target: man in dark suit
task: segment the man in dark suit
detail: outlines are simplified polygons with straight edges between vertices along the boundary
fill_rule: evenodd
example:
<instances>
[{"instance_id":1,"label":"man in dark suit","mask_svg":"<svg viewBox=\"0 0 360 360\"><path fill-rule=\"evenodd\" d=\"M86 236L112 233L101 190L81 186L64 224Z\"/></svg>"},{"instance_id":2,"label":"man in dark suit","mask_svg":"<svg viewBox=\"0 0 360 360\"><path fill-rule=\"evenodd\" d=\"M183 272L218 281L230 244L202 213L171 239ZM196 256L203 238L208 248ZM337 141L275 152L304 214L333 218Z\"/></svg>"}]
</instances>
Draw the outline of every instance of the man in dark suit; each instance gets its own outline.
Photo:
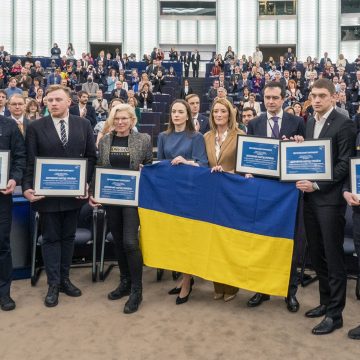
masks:
<instances>
[{"instance_id":1,"label":"man in dark suit","mask_svg":"<svg viewBox=\"0 0 360 360\"><path fill-rule=\"evenodd\" d=\"M188 94L190 95L186 96L186 100L188 103L190 107L194 124L196 130L204 134L208 131L210 130L210 128L209 121L207 117L199 113L200 109L200 99L198 95L196 94Z\"/></svg>"},{"instance_id":2,"label":"man in dark suit","mask_svg":"<svg viewBox=\"0 0 360 360\"><path fill-rule=\"evenodd\" d=\"M183 62L184 66L184 77L187 78L189 77L189 71L191 60L191 54L190 52L186 52L184 56L181 57L181 62Z\"/></svg>"},{"instance_id":3,"label":"man in dark suit","mask_svg":"<svg viewBox=\"0 0 360 360\"><path fill-rule=\"evenodd\" d=\"M20 185L26 165L26 157L24 140L15 122L7 117L0 116L0 151L9 150L11 154L10 161L9 177L7 181L6 188L0 191L0 306L1 310L8 311L15 309L15 302L10 296L10 290L13 270L12 265L10 242L10 235L12 216L12 194L17 184ZM0 178L6 175L2 173Z\"/></svg>"},{"instance_id":4,"label":"man in dark suit","mask_svg":"<svg viewBox=\"0 0 360 360\"><path fill-rule=\"evenodd\" d=\"M335 88L332 82L327 79L321 79L316 81L311 90L312 105L316 115L308 120L306 126L306 139L332 138L332 146L333 181L316 183L306 180L298 181L295 186L304 193L304 219L306 235L310 250L311 262L319 279L320 305L306 312L305 316L312 318L326 316L319 324L313 328L312 333L316 335L327 334L343 326L342 312L345 306L347 277L344 261L344 252L343 247L346 203L343 197L342 190L349 173L349 158L354 155L356 132L353 122L335 110L333 104Z\"/></svg>"},{"instance_id":5,"label":"man in dark suit","mask_svg":"<svg viewBox=\"0 0 360 360\"><path fill-rule=\"evenodd\" d=\"M257 136L281 139L289 139L297 135L305 136L305 126L302 118L293 115L283 111L282 108L285 98L285 88L278 82L270 82L264 86L264 102L267 112L262 114L248 123L248 129L247 134ZM293 257L287 298L285 300L287 305L287 309L291 312L297 312L299 308L299 304L296 297L297 287L297 254L296 247L297 243L295 241L294 246ZM264 301L269 300L270 296L266 294L257 293L246 303L250 307L255 307L259 305Z\"/></svg>"},{"instance_id":6,"label":"man in dark suit","mask_svg":"<svg viewBox=\"0 0 360 360\"><path fill-rule=\"evenodd\" d=\"M326 64L328 63L326 62L330 62L331 64L331 60L328 56L328 53L326 52L325 51L324 56L322 59L321 57L320 64L321 69L324 69Z\"/></svg>"},{"instance_id":7,"label":"man in dark suit","mask_svg":"<svg viewBox=\"0 0 360 360\"><path fill-rule=\"evenodd\" d=\"M352 84L353 100L355 102L360 101L360 71L359 69L356 73L356 78L353 82Z\"/></svg>"},{"instance_id":8,"label":"man in dark suit","mask_svg":"<svg viewBox=\"0 0 360 360\"><path fill-rule=\"evenodd\" d=\"M4 89L0 89L0 115L7 117L8 117L11 115L9 110L6 106L7 100L7 95Z\"/></svg>"},{"instance_id":9,"label":"man in dark suit","mask_svg":"<svg viewBox=\"0 0 360 360\"><path fill-rule=\"evenodd\" d=\"M116 81L115 88L111 93L111 99L117 98L121 99L125 102L127 101L128 97L126 90L122 88L122 84L123 85L121 81Z\"/></svg>"},{"instance_id":10,"label":"man in dark suit","mask_svg":"<svg viewBox=\"0 0 360 360\"><path fill-rule=\"evenodd\" d=\"M96 116L96 112L92 105L88 104L89 98L89 94L85 91L80 90L77 94L79 102L79 104L77 105L72 106L69 110L70 114L78 116L85 118L89 120L93 128L96 126L97 122Z\"/></svg>"},{"instance_id":11,"label":"man in dark suit","mask_svg":"<svg viewBox=\"0 0 360 360\"><path fill-rule=\"evenodd\" d=\"M91 181L96 160L96 150L92 128L89 120L73 115L69 115L69 107L71 103L70 92L68 88L56 85L49 88L47 95L49 111L51 115L32 122L28 127L26 139L27 159L27 166L22 186L24 195L32 204L32 208L40 213L41 233L43 238L42 245L42 253L49 287L45 300L46 307L52 307L58 304L59 291L71 296L76 297L81 295L81 290L71 283L69 276L69 272L72 261L74 242L77 224L78 212L83 203L84 198L62 197L46 197L36 195L33 189L35 157L76 158L88 158L87 183Z\"/></svg>"},{"instance_id":12,"label":"man in dark suit","mask_svg":"<svg viewBox=\"0 0 360 360\"><path fill-rule=\"evenodd\" d=\"M200 55L197 49L196 49L194 53L192 54L191 59L193 73L193 77L199 77L199 69L200 59Z\"/></svg>"},{"instance_id":13,"label":"man in dark suit","mask_svg":"<svg viewBox=\"0 0 360 360\"><path fill-rule=\"evenodd\" d=\"M26 106L24 97L22 95L18 94L13 94L9 99L8 104L10 115L9 117L13 119L17 125L24 138L25 138L27 128L30 122L30 120L26 118L25 117L25 110Z\"/></svg>"}]
</instances>

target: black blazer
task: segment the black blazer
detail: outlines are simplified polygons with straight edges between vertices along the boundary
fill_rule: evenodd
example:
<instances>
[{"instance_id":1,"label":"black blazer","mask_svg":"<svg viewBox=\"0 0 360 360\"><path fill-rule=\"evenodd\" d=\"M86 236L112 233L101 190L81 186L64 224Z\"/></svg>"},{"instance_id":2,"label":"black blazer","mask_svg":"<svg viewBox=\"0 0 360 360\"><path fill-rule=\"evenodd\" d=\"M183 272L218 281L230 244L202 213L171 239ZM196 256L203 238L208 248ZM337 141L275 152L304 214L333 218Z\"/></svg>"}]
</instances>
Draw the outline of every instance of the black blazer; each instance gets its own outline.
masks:
<instances>
[{"instance_id":1,"label":"black blazer","mask_svg":"<svg viewBox=\"0 0 360 360\"><path fill-rule=\"evenodd\" d=\"M282 122L279 135L281 140L284 135L288 138L295 136L293 135L298 135L305 136L305 127L303 119L301 118L285 112L283 112ZM248 125L248 129L247 134L256 136L267 137L267 114L266 112L250 121Z\"/></svg>"},{"instance_id":2,"label":"black blazer","mask_svg":"<svg viewBox=\"0 0 360 360\"><path fill-rule=\"evenodd\" d=\"M24 140L22 135L15 121L14 120L0 115L0 150L10 150L10 160L9 179L15 180L18 186L21 182L26 165L26 156Z\"/></svg>"},{"instance_id":3,"label":"black blazer","mask_svg":"<svg viewBox=\"0 0 360 360\"><path fill-rule=\"evenodd\" d=\"M117 95L118 91L116 88L113 91L112 89L111 96L110 94L112 100L114 98L119 98L125 101L126 102L128 98L128 97L127 93L125 89L121 89L120 92L119 96Z\"/></svg>"},{"instance_id":4,"label":"black blazer","mask_svg":"<svg viewBox=\"0 0 360 360\"><path fill-rule=\"evenodd\" d=\"M333 181L329 182L316 182L321 190L310 193L304 193L304 201L309 201L318 206L341 205L345 205L345 201L342 195L342 190L344 183L347 179L349 174L349 158L355 155L355 146L356 132L354 123L348 118L335 110L332 110L320 133L319 138L332 138L332 144L333 176ZM314 134L315 119L312 117L308 119L306 126L306 139L312 139Z\"/></svg>"},{"instance_id":5,"label":"black blazer","mask_svg":"<svg viewBox=\"0 0 360 360\"><path fill-rule=\"evenodd\" d=\"M200 125L200 127L199 132L203 134L203 135L210 130L210 128L209 121L207 117L199 113L197 119Z\"/></svg>"},{"instance_id":6,"label":"black blazer","mask_svg":"<svg viewBox=\"0 0 360 360\"><path fill-rule=\"evenodd\" d=\"M96 126L97 122L96 116L96 112L94 108L90 105L86 105L86 114L85 118L89 120L93 128ZM69 113L73 115L80 116L80 112L79 107L78 105L75 105L71 107L70 106Z\"/></svg>"},{"instance_id":7,"label":"black blazer","mask_svg":"<svg viewBox=\"0 0 360 360\"><path fill-rule=\"evenodd\" d=\"M69 126L68 145L64 148L58 135L51 116L44 117L31 123L28 128L25 142L27 153L27 166L22 186L23 192L29 189L33 189L35 157L76 158L88 158L87 182L90 183L93 173L96 160L96 150L92 128L90 122L86 119L73 115L69 115ZM47 197L43 199L33 203L32 206L35 211L46 212L53 212L73 210L80 208L85 201L74 198L58 197Z\"/></svg>"}]
</instances>

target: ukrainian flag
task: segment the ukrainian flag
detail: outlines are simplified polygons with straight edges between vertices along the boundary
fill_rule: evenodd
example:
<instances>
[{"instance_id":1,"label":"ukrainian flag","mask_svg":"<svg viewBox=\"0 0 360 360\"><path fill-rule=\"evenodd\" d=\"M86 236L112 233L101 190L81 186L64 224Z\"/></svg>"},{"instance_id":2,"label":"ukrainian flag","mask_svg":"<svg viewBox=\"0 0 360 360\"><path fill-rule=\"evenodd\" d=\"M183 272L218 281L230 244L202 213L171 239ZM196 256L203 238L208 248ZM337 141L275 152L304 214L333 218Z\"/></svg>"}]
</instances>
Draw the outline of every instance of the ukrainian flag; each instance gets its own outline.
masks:
<instances>
[{"instance_id":1,"label":"ukrainian flag","mask_svg":"<svg viewBox=\"0 0 360 360\"><path fill-rule=\"evenodd\" d=\"M248 290L274 295L287 296L292 254L295 223L298 200L298 191L293 183L281 183L277 181L257 178L247 179L237 174L219 173L211 173L209 168L194 167L185 165L171 166L169 162L165 161L154 165L144 167L141 172L139 196L139 209L141 229L140 234L144 263L148 266L188 273L210 280L231 285Z\"/></svg>"}]
</instances>

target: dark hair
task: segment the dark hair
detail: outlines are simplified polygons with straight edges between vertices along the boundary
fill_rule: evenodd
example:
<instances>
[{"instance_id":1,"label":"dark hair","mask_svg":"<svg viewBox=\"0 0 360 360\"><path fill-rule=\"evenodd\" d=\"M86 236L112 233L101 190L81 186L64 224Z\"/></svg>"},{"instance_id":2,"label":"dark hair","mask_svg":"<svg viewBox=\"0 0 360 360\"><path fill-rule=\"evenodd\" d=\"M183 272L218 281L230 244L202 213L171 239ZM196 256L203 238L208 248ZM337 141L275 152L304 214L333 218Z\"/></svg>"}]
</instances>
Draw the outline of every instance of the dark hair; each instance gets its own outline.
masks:
<instances>
[{"instance_id":1,"label":"dark hair","mask_svg":"<svg viewBox=\"0 0 360 360\"><path fill-rule=\"evenodd\" d=\"M82 97L83 94L84 96L84 94L88 96L89 96L89 93L83 90L80 90L77 94L78 98Z\"/></svg>"},{"instance_id":2,"label":"dark hair","mask_svg":"<svg viewBox=\"0 0 360 360\"><path fill-rule=\"evenodd\" d=\"M286 94L286 91L284 87L281 83L273 81L271 81L265 85L264 89L264 93L267 88L278 88L282 91L281 92L280 94L282 99L284 99Z\"/></svg>"},{"instance_id":3,"label":"dark hair","mask_svg":"<svg viewBox=\"0 0 360 360\"><path fill-rule=\"evenodd\" d=\"M172 109L175 104L179 103L184 105L186 109L187 115L186 125L185 130L188 132L195 132L194 123L193 125L191 110L189 105L185 100L179 99L175 99L170 106L169 113L169 121L168 128L166 131L167 135L175 131L175 127L172 121Z\"/></svg>"},{"instance_id":4,"label":"dark hair","mask_svg":"<svg viewBox=\"0 0 360 360\"><path fill-rule=\"evenodd\" d=\"M331 95L333 95L335 92L335 87L333 83L333 82L328 79L326 79L322 78L324 79L319 79L315 81L312 88L323 88L328 90Z\"/></svg>"},{"instance_id":5,"label":"dark hair","mask_svg":"<svg viewBox=\"0 0 360 360\"><path fill-rule=\"evenodd\" d=\"M4 94L7 100L7 94L5 90L4 89L0 89L0 93Z\"/></svg>"},{"instance_id":6,"label":"dark hair","mask_svg":"<svg viewBox=\"0 0 360 360\"><path fill-rule=\"evenodd\" d=\"M254 117L258 116L257 115L257 114L254 108L249 107L245 107L242 109L242 113L246 112L247 111L251 111Z\"/></svg>"}]
</instances>

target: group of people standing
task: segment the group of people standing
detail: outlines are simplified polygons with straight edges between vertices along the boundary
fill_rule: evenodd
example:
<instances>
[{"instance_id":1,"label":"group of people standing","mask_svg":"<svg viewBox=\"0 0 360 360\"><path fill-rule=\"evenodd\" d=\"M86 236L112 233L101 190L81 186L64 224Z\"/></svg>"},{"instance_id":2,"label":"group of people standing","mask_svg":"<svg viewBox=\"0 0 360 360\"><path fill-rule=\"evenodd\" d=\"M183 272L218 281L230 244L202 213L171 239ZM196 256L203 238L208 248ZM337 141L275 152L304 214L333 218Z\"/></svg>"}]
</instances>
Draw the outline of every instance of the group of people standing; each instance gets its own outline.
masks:
<instances>
[{"instance_id":1,"label":"group of people standing","mask_svg":"<svg viewBox=\"0 0 360 360\"><path fill-rule=\"evenodd\" d=\"M56 85L49 87L47 94L50 115L33 122L28 126L25 145L17 124L1 116L0 130L8 136L0 136L0 149L11 151L12 156L8 186L0 195L0 266L0 303L2 311L15 309L15 303L10 296L10 288L12 268L9 240L11 221L11 195L16 185L22 183L24 195L41 215L42 252L49 285L44 304L49 307L57 306L60 291L69 296L80 296L82 291L72 283L69 276L78 211L86 198L56 198L37 196L33 190L34 162L36 156L65 158L74 157L84 157L88 159L89 204L93 206L99 206L92 196L93 190L92 179L95 164L123 169L141 170L142 166L152 163L153 157L150 136L133 131L137 120L134 108L127 104L120 104L112 107L107 121L111 131L103 136L98 145L98 158L90 123L82 118L69 114L70 96L67 88ZM347 185L350 157L354 155L356 132L353 122L336 111L333 106L334 86L328 79L320 79L314 83L312 90L312 105L316 114L305 125L302 119L282 110L286 92L279 82L269 82L264 89L265 113L247 123L247 134L280 139L289 139L300 142L306 139L331 138L334 181L328 182L297 181L296 187L303 193L305 230L310 249L312 264L319 278L320 305L306 312L307 317L325 317L312 331L314 335L327 334L343 326L342 314L345 304L347 282L343 250L346 200L352 206L360 205L355 196L351 194ZM217 98L213 101L206 132L206 121L198 115L199 96L191 94L185 100L179 99L171 103L168 129L158 136L158 160L170 160L173 166L185 165L210 167L212 172L234 172L237 135L246 135L238 127L233 106L226 98ZM108 294L110 301L129 296L123 311L128 314L137 311L142 301L142 257L138 240L139 217L137 207L106 206L110 227L114 240L120 271L120 282L116 289ZM177 294L176 304L183 304L188 301L195 282L192 274L183 274L181 282L168 294ZM300 306L296 298L296 255L295 251L286 305L289 311L296 312ZM214 283L214 300L232 301L238 290L225 284ZM265 294L256 294L248 301L248 306L257 306L270 297ZM360 326L349 332L349 337L360 339Z\"/></svg>"}]
</instances>

